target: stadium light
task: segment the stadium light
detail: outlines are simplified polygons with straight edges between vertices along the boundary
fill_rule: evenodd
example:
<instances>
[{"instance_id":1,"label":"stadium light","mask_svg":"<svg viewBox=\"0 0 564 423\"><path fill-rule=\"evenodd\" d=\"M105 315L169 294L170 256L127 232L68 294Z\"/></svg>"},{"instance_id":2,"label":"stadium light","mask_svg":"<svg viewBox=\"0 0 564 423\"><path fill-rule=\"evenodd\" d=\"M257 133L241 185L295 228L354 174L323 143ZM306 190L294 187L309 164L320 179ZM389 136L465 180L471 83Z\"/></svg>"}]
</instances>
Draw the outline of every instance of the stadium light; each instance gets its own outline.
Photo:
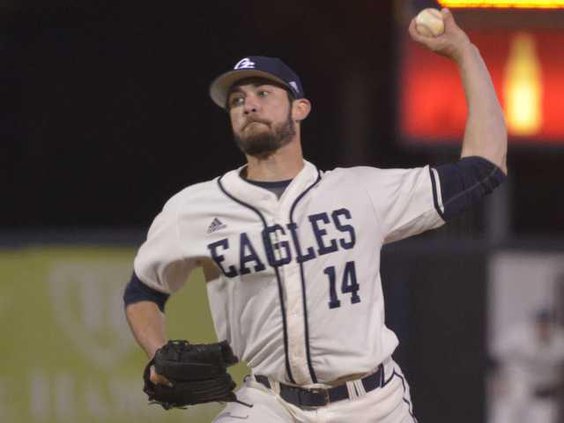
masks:
<instances>
[{"instance_id":1,"label":"stadium light","mask_svg":"<svg viewBox=\"0 0 564 423\"><path fill-rule=\"evenodd\" d=\"M564 0L438 0L438 2L442 7L455 8L485 8L518 9L564 9Z\"/></svg>"}]
</instances>

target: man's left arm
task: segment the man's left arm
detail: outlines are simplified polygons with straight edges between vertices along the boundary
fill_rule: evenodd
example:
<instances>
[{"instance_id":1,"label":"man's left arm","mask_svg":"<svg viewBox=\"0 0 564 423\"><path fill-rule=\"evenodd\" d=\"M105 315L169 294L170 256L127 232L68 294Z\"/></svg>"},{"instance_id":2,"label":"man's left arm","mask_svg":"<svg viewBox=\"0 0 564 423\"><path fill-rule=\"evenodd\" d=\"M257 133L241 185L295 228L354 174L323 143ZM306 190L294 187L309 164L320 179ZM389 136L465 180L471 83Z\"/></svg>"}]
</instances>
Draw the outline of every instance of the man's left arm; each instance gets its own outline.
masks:
<instances>
[{"instance_id":1,"label":"man's left arm","mask_svg":"<svg viewBox=\"0 0 564 423\"><path fill-rule=\"evenodd\" d=\"M475 156L484 158L494 164L506 174L507 134L503 112L498 100L489 72L477 48L471 41L466 34L456 23L451 13L447 8L441 11L445 26L445 32L437 37L422 36L417 32L414 19L410 24L409 32L413 39L432 51L448 58L456 64L460 74L468 109L466 125L462 147L461 158Z\"/></svg>"},{"instance_id":2,"label":"man's left arm","mask_svg":"<svg viewBox=\"0 0 564 423\"><path fill-rule=\"evenodd\" d=\"M436 209L445 221L450 220L479 202L503 182L507 173L506 159L507 149L507 133L503 112L498 100L490 75L477 47L473 44L466 34L456 23L448 8L441 11L445 26L444 33L436 37L421 36L416 29L414 20L410 24L409 31L412 38L430 50L451 60L457 65L464 90L468 111L460 161L433 167L433 190L440 191L440 204Z\"/></svg>"},{"instance_id":3,"label":"man's left arm","mask_svg":"<svg viewBox=\"0 0 564 423\"><path fill-rule=\"evenodd\" d=\"M485 64L478 50L474 45L470 44L463 52L458 64L468 107L468 112L461 154L461 158L476 156L484 158L494 164L507 175L507 169L506 157L507 153L507 132L503 112L498 100L489 74Z\"/></svg>"}]
</instances>

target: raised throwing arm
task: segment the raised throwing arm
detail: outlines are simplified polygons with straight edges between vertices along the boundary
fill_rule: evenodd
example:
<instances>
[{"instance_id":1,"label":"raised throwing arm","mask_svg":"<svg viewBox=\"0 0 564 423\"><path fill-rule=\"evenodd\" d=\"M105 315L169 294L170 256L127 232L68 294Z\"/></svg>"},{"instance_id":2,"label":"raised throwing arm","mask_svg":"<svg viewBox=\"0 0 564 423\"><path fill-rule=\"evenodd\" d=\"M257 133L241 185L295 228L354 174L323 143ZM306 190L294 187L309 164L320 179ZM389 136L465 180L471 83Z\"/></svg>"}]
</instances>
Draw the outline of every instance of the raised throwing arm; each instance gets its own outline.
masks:
<instances>
[{"instance_id":1,"label":"raised throwing arm","mask_svg":"<svg viewBox=\"0 0 564 423\"><path fill-rule=\"evenodd\" d=\"M507 132L503 112L494 89L489 72L477 48L471 41L465 32L457 25L451 12L447 9L442 9L441 13L444 21L445 30L442 34L436 37L422 35L417 32L415 20L410 21L409 32L414 40L430 50L451 59L457 64L461 78L468 108L468 113L461 153L461 157L478 156L485 158L499 167L503 172L507 173L506 159L507 149Z\"/></svg>"}]
</instances>

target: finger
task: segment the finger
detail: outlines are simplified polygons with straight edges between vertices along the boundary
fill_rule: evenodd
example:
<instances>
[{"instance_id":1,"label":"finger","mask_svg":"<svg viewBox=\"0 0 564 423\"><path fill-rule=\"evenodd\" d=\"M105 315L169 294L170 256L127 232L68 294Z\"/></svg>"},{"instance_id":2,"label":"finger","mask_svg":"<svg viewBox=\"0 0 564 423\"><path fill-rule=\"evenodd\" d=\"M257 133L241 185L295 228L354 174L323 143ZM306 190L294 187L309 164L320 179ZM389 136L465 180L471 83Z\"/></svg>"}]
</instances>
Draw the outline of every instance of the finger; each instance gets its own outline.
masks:
<instances>
[{"instance_id":1,"label":"finger","mask_svg":"<svg viewBox=\"0 0 564 423\"><path fill-rule=\"evenodd\" d=\"M164 385L169 387L173 387L173 384L166 378L162 376L158 375L157 375L155 379L155 384Z\"/></svg>"},{"instance_id":2,"label":"finger","mask_svg":"<svg viewBox=\"0 0 564 423\"><path fill-rule=\"evenodd\" d=\"M164 385L171 387L174 385L166 378L165 377L158 374L155 369L153 365L150 370L150 379L153 384L157 384Z\"/></svg>"},{"instance_id":3,"label":"finger","mask_svg":"<svg viewBox=\"0 0 564 423\"><path fill-rule=\"evenodd\" d=\"M412 19L408 27L408 33L414 38L416 37L417 33L416 28L416 24L415 19Z\"/></svg>"},{"instance_id":4,"label":"finger","mask_svg":"<svg viewBox=\"0 0 564 423\"><path fill-rule=\"evenodd\" d=\"M422 39L423 37L417 30L417 24L415 20L416 19L412 19L408 28L408 31L412 38L417 41L421 41L421 37Z\"/></svg>"},{"instance_id":5,"label":"finger","mask_svg":"<svg viewBox=\"0 0 564 423\"><path fill-rule=\"evenodd\" d=\"M150 374L149 378L152 383L154 384L158 384L158 379L159 375L156 372L153 365L150 369Z\"/></svg>"},{"instance_id":6,"label":"finger","mask_svg":"<svg viewBox=\"0 0 564 423\"><path fill-rule=\"evenodd\" d=\"M428 37L421 34L417 31L417 25L415 19L412 19L409 26L408 31L412 38L416 41L423 44L427 45L429 41L433 39L433 37Z\"/></svg>"},{"instance_id":7,"label":"finger","mask_svg":"<svg viewBox=\"0 0 564 423\"><path fill-rule=\"evenodd\" d=\"M445 28L447 28L453 25L456 25L456 23L450 9L444 7L441 11L441 15L442 15Z\"/></svg>"}]
</instances>

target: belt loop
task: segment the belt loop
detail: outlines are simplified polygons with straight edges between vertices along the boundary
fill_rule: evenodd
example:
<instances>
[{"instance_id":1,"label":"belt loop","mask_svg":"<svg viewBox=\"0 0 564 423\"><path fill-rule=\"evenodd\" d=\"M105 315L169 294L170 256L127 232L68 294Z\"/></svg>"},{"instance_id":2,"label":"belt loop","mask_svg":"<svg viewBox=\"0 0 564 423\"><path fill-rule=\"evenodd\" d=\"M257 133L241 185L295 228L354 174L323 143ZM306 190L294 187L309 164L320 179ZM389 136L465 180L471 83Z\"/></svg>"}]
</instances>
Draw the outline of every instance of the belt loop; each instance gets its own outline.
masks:
<instances>
[{"instance_id":1,"label":"belt loop","mask_svg":"<svg viewBox=\"0 0 564 423\"><path fill-rule=\"evenodd\" d=\"M271 390L277 395L280 395L280 382L277 381L270 378L268 378L269 381L271 386Z\"/></svg>"},{"instance_id":2,"label":"belt loop","mask_svg":"<svg viewBox=\"0 0 564 423\"><path fill-rule=\"evenodd\" d=\"M347 381L346 384L345 382L347 390L349 399L355 399L359 397L354 381Z\"/></svg>"},{"instance_id":3,"label":"belt loop","mask_svg":"<svg viewBox=\"0 0 564 423\"><path fill-rule=\"evenodd\" d=\"M353 381L354 385L359 396L361 396L366 395L366 391L364 387L363 383L361 379L358 379Z\"/></svg>"},{"instance_id":4,"label":"belt loop","mask_svg":"<svg viewBox=\"0 0 564 423\"><path fill-rule=\"evenodd\" d=\"M380 387L384 387L386 378L385 377L385 368L383 364L380 364L378 369L380 373Z\"/></svg>"}]
</instances>

